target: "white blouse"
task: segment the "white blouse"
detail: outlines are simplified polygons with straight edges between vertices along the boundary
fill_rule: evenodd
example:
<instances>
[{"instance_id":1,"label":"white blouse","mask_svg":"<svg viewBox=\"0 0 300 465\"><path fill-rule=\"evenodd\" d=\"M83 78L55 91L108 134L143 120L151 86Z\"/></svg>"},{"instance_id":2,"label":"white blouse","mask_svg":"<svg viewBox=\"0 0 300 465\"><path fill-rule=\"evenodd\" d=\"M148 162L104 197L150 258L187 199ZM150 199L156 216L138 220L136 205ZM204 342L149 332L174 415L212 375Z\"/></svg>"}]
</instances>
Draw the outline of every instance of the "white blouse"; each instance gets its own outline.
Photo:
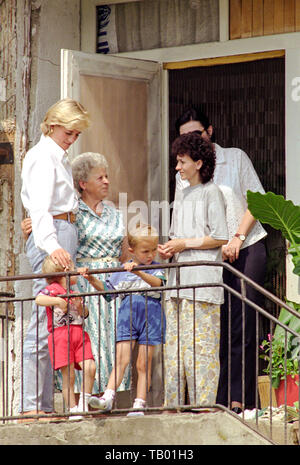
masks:
<instances>
[{"instance_id":1,"label":"white blouse","mask_svg":"<svg viewBox=\"0 0 300 465\"><path fill-rule=\"evenodd\" d=\"M78 201L76 192L74 186L71 167L66 152L50 137L42 135L39 142L28 151L23 161L21 198L25 209L32 220L32 228L35 245L46 252L50 255L53 251L61 247L58 242L56 231L53 221L53 215L69 212L76 213L78 208Z\"/></svg>"},{"instance_id":2,"label":"white blouse","mask_svg":"<svg viewBox=\"0 0 300 465\"><path fill-rule=\"evenodd\" d=\"M238 148L223 148L217 144L214 144L216 155L216 166L213 179L214 183L218 185L222 192L224 197L226 209L226 218L229 236L229 240L235 235L241 222L243 216L248 207L247 202L247 189L256 192L265 193L261 183L251 161L245 152ZM244 248L255 243L265 237L267 233L258 220L249 233L241 248ZM177 199L179 191L188 186L189 182L186 180L182 180L178 172L176 175L176 184L175 199Z\"/></svg>"}]
</instances>

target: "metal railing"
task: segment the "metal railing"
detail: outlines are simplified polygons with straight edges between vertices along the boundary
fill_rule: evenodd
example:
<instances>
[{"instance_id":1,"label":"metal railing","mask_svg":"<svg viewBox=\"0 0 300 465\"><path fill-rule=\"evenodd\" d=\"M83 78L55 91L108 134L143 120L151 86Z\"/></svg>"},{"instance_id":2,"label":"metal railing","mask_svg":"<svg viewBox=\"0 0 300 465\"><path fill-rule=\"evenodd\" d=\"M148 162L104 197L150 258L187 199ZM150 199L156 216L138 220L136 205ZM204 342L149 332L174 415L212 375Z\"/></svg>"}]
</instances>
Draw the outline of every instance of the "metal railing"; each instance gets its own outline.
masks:
<instances>
[{"instance_id":1,"label":"metal railing","mask_svg":"<svg viewBox=\"0 0 300 465\"><path fill-rule=\"evenodd\" d=\"M261 353L260 348L262 338L267 337L262 332L262 320L268 321L270 338L270 351L269 355L272 360L272 338L275 328L279 326L284 332L284 357L285 373L287 373L288 347L288 336L293 336L295 341L299 341L299 334L281 322L262 306L258 305L247 298L246 286L250 286L280 308L284 308L298 319L300 315L291 307L225 262L194 262L163 264L137 267L136 270L143 270L161 268L168 270L172 268L177 268L177 279L176 286L164 286L150 289L162 294L162 313L164 309L164 297L169 290L196 289L203 287L222 287L229 297L229 316L231 309L231 295L236 297L242 301L242 340L244 345L245 337L245 319L246 305L252 308L256 313L256 391L255 406L254 429L260 431L260 413L267 409L269 413L269 420L267 437L273 439L274 414L273 409L275 403L272 386L272 366L269 375L269 392L268 399L264 399L265 407L261 407L262 401L259 389L259 377L265 373L260 357ZM26 418L22 413L23 397L23 382L24 370L23 347L26 331L25 313L29 316L28 306L33 302L34 298L21 296L13 297L8 297L2 294L0 298L0 305L2 309L1 321L0 382L1 388L0 411L0 419L2 423ZM209 283L193 285L180 285L180 270L184 267L193 267L195 266L219 266L228 270L239 278L241 283L241 293L224 284ZM161 381L161 395L158 401L150 401L145 411L151 412L167 410L174 410L178 411L216 408L230 412L225 407L215 404L202 406L195 404L192 399L187 403L179 403L174 407L164 407L164 356L163 343L161 343L158 356L159 362L160 377ZM69 290L69 278L78 272L67 272L48 275L42 274L36 275L32 274L7 277L0 277L0 282L17 281L24 282L43 277L66 276ZM65 294L68 298L79 296L86 302L91 298L98 299L99 316L103 297L107 294L120 294L120 291L98 291L86 293ZM287 441L287 426L290 420L287 398L287 376L285 376L284 385L284 403L282 409L284 413L283 424L285 441ZM241 421L248 422L245 413L245 373L247 368L245 364L245 351L243 345L242 366L242 398L243 411L239 417ZM130 406L133 400L135 387L134 366L134 354L131 350L130 363ZM27 418L70 418L72 415L65 406L62 412L49 415L41 414L31 415ZM123 414L132 411L130 407L120 405L117 397L112 414ZM94 274L105 274L123 271L123 267L88 271ZM117 317L117 300L114 300L113 311L114 326L116 327ZM82 416L88 417L101 414L99 411L83 411ZM139 289L138 293L142 292L145 296L147 315L147 296L149 288ZM156 388L147 375L147 390L151 386L152 390ZM17 392L21 392L19 405L21 412L17 410ZM10 305L14 305L15 317L11 318ZM55 375L53 371L53 400L55 396ZM229 362L228 392L230 392L230 360ZM125 292L130 295L138 292L133 289ZM230 393L228 397L228 407L231 403ZM96 360L100 352L93 354ZM39 381L38 376L36 380L37 390ZM300 394L298 388L298 401L300 401ZM36 341L38 341L39 335L37 330ZM230 353L230 337L229 342L228 353ZM102 359L97 359L99 366ZM39 404L35 410L40 410ZM148 375L148 366L146 370Z\"/></svg>"}]
</instances>

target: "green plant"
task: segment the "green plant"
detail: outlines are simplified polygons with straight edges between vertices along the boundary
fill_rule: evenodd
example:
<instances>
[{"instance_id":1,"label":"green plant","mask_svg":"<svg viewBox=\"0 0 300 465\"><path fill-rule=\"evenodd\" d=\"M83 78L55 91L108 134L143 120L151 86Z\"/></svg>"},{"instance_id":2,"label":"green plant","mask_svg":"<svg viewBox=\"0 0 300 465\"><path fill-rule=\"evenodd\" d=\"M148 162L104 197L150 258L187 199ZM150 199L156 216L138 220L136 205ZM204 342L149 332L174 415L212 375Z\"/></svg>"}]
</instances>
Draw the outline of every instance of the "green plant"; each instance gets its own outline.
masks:
<instances>
[{"instance_id":1,"label":"green plant","mask_svg":"<svg viewBox=\"0 0 300 465\"><path fill-rule=\"evenodd\" d=\"M268 339L263 341L260 347L265 352L259 357L268 362L267 368L264 369L264 372L271 374L272 388L278 388L281 380L285 379L285 376L291 375L293 379L299 373L298 358L291 355L292 347L287 344L285 347L284 339L280 337L276 337L269 334ZM272 365L270 361L272 355Z\"/></svg>"},{"instance_id":2,"label":"green plant","mask_svg":"<svg viewBox=\"0 0 300 465\"><path fill-rule=\"evenodd\" d=\"M284 237L289 241L290 245L287 251L291 254L294 267L293 272L299 276L300 276L300 206L294 205L292 201L283 199L285 198L281 195L277 195L271 192L264 194L248 191L247 194L248 207L254 217L262 223L266 223L275 229L280 230Z\"/></svg>"},{"instance_id":3,"label":"green plant","mask_svg":"<svg viewBox=\"0 0 300 465\"><path fill-rule=\"evenodd\" d=\"M275 229L280 230L285 239L289 242L288 252L291 256L294 267L293 272L300 277L300 206L294 205L292 201L285 200L283 196L269 192L265 194L256 193L249 191L247 193L248 207L254 217L261 222L268 224ZM272 373L272 384L274 388L278 387L280 380L285 378L285 374L294 376L299 373L298 363L299 353L299 338L288 332L285 338L285 330L278 324L275 329L271 345L271 335L268 340L263 341L261 347L265 352L260 357L268 361L268 365L264 372ZM300 318L294 315L285 308L282 308L279 317L279 321L295 332L300 334ZM286 302L289 306L299 313L300 311L300 305L294 302ZM271 371L270 356L271 346L272 348L272 369Z\"/></svg>"}]
</instances>

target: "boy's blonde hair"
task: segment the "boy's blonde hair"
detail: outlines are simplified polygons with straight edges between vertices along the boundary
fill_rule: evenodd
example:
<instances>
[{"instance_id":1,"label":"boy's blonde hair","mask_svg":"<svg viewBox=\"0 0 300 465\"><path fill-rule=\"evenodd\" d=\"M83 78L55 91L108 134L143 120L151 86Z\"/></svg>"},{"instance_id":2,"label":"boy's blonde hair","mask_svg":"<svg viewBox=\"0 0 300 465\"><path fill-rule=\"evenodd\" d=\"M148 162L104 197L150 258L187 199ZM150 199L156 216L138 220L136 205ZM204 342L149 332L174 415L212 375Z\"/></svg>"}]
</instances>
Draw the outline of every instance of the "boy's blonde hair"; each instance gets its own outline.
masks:
<instances>
[{"instance_id":1,"label":"boy's blonde hair","mask_svg":"<svg viewBox=\"0 0 300 465\"><path fill-rule=\"evenodd\" d=\"M69 98L65 98L57 102L49 108L45 116L43 121L40 126L42 131L45 136L51 134L51 125L57 125L62 126L69 130L76 130L80 132L87 128L90 124L90 118L88 113L85 109L80 103L75 100Z\"/></svg>"},{"instance_id":2,"label":"boy's blonde hair","mask_svg":"<svg viewBox=\"0 0 300 465\"><path fill-rule=\"evenodd\" d=\"M47 256L44 260L43 264L42 265L42 273L48 274L52 273L61 272L67 271L59 264L55 264L50 256ZM48 284L59 281L62 278L58 277L49 277L45 278ZM71 264L73 264L72 260L71 259Z\"/></svg>"},{"instance_id":3,"label":"boy's blonde hair","mask_svg":"<svg viewBox=\"0 0 300 465\"><path fill-rule=\"evenodd\" d=\"M150 225L146 224L137 223L135 227L128 232L128 243L131 248L134 248L141 240L148 239L148 238L156 242L158 242L158 233L156 229Z\"/></svg>"}]
</instances>

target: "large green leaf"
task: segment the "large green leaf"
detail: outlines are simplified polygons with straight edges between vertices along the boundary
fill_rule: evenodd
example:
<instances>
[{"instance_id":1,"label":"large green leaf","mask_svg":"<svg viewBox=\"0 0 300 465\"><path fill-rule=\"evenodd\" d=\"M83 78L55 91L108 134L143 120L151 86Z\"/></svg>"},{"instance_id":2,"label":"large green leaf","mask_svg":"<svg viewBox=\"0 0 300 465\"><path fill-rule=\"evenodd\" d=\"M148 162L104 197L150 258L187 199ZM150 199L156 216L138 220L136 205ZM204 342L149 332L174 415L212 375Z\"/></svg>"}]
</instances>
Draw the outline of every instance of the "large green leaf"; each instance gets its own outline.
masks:
<instances>
[{"instance_id":1,"label":"large green leaf","mask_svg":"<svg viewBox=\"0 0 300 465\"><path fill-rule=\"evenodd\" d=\"M300 206L295 206L291 200L285 200L283 196L274 194L273 192L268 192L264 194L248 191L247 193L248 207L254 217L263 223L267 223L275 229L280 230L285 238L291 242L300 245Z\"/></svg>"},{"instance_id":2,"label":"large green leaf","mask_svg":"<svg viewBox=\"0 0 300 465\"><path fill-rule=\"evenodd\" d=\"M281 308L280 313L278 318L280 322L284 324L294 331L300 334L300 318L298 318L291 313L287 309L283 308ZM282 327L278 325L275 330L274 335L274 340L278 340L282 339L284 342L284 337L285 331ZM298 304L294 302L287 301L287 304L300 314L300 304Z\"/></svg>"}]
</instances>

